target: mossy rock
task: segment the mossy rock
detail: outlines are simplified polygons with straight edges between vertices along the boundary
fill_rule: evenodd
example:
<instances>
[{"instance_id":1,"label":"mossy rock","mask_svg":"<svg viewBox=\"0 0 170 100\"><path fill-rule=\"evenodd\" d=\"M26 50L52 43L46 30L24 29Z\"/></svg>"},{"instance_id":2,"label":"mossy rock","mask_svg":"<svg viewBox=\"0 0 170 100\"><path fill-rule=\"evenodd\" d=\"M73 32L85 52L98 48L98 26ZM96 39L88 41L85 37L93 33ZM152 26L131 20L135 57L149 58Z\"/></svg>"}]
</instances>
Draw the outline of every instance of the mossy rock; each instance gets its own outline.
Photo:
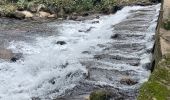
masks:
<instances>
[{"instance_id":1,"label":"mossy rock","mask_svg":"<svg viewBox=\"0 0 170 100\"><path fill-rule=\"evenodd\" d=\"M109 100L111 97L111 93L105 90L99 90L92 92L90 95L90 100Z\"/></svg>"}]
</instances>

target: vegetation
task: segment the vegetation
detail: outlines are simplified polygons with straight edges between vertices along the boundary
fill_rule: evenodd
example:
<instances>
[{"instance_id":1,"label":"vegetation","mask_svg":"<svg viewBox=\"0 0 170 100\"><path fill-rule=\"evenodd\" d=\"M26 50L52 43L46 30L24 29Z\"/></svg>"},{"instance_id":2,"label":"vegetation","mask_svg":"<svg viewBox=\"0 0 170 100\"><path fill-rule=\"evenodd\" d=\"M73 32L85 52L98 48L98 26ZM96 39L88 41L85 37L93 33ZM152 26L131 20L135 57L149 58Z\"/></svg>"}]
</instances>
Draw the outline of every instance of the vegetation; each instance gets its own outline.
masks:
<instances>
[{"instance_id":1,"label":"vegetation","mask_svg":"<svg viewBox=\"0 0 170 100\"><path fill-rule=\"evenodd\" d=\"M102 90L97 90L99 91L95 91L90 94L90 100L109 100L110 99L110 95L109 92Z\"/></svg>"},{"instance_id":2,"label":"vegetation","mask_svg":"<svg viewBox=\"0 0 170 100\"><path fill-rule=\"evenodd\" d=\"M60 14L61 12L65 14L63 15L69 14L78 13L78 14L82 14L82 12L89 12L94 13L92 12L103 13L113 13L117 11L117 10L121 8L116 6L119 5L126 5L136 3L141 3L141 0L0 0L0 16L12 15L14 11L19 10L27 10L33 13L35 13L41 10L44 11L48 12L52 14L56 14L60 15ZM149 2L149 0L143 0L142 3L145 2ZM39 8L43 8L44 9L39 9Z\"/></svg>"},{"instance_id":3,"label":"vegetation","mask_svg":"<svg viewBox=\"0 0 170 100\"><path fill-rule=\"evenodd\" d=\"M165 59L165 60L161 62L157 65L148 82L146 83L141 87L140 94L138 97L138 100L169 100L170 98L170 59L168 58Z\"/></svg>"},{"instance_id":4,"label":"vegetation","mask_svg":"<svg viewBox=\"0 0 170 100\"><path fill-rule=\"evenodd\" d=\"M1 6L0 8L2 8L2 6L7 4L15 6L19 9L28 9L33 6L35 6L44 5L47 9L54 8L58 10L60 10L62 8L67 12L69 13L74 12L88 11L93 10L99 11L103 9L108 9L113 6L114 6L115 2L115 0L3 0L1 1L0 2L0 6Z\"/></svg>"}]
</instances>

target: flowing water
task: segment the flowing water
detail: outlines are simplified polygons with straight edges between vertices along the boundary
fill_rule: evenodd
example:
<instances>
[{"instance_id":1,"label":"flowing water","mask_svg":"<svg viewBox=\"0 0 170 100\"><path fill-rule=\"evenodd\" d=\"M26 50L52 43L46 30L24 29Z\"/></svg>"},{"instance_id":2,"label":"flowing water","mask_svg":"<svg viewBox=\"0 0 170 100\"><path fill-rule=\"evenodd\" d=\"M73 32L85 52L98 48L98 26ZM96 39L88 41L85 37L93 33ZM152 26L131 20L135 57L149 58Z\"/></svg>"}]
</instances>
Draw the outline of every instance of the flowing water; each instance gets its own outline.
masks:
<instances>
[{"instance_id":1,"label":"flowing water","mask_svg":"<svg viewBox=\"0 0 170 100\"><path fill-rule=\"evenodd\" d=\"M31 23L27 22L20 23L20 21L11 20L7 23L1 19L1 27L0 31L1 46L10 49L16 53L22 53L23 57L15 63L4 60L0 60L0 100L32 100L49 100L53 99L60 100L83 100L83 96L88 94L95 89L106 89L110 91L115 95L114 99L132 100L136 98L137 91L140 85L147 80L150 74L149 66L151 62L152 50L154 43L155 30L160 6L160 4L156 5L143 7L139 6L125 7L123 9L112 15L102 15L99 19L95 18L81 21L73 21L69 20L61 21L56 21L40 24L31 25L22 23ZM25 27L12 27L16 25L22 25ZM10 25L10 28L5 28Z\"/></svg>"}]
</instances>

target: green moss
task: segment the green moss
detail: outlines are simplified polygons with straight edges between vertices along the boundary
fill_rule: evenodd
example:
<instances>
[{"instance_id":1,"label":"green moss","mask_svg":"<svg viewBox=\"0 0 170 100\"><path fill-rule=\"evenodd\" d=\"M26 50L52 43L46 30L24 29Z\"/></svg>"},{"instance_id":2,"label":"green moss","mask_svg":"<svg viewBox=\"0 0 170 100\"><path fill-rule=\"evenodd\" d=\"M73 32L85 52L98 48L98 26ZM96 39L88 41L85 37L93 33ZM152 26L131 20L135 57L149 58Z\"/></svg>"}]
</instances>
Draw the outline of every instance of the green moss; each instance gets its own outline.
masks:
<instances>
[{"instance_id":1,"label":"green moss","mask_svg":"<svg viewBox=\"0 0 170 100\"><path fill-rule=\"evenodd\" d=\"M170 66L170 59L166 59L157 65L148 82L144 83L140 90L140 95L138 96L138 100L169 100L170 96L170 69L169 64Z\"/></svg>"},{"instance_id":2,"label":"green moss","mask_svg":"<svg viewBox=\"0 0 170 100\"><path fill-rule=\"evenodd\" d=\"M110 98L110 94L107 92L103 90L97 90L99 91L95 91L90 94L90 100L109 100Z\"/></svg>"}]
</instances>

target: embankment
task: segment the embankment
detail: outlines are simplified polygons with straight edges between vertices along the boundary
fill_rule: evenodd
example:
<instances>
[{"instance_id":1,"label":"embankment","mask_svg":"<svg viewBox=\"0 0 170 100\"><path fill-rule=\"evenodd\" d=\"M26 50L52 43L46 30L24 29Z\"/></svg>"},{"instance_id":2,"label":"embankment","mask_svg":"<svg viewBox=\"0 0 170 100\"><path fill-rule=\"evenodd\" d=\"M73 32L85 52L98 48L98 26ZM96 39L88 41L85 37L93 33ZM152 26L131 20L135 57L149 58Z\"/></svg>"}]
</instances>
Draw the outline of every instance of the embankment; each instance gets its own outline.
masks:
<instances>
[{"instance_id":1,"label":"embankment","mask_svg":"<svg viewBox=\"0 0 170 100\"><path fill-rule=\"evenodd\" d=\"M169 5L168 5L170 1L168 0L163 0L162 3L160 12L157 26L156 31L156 35L155 39L156 39L154 48L153 52L154 54L153 58L152 73L150 77L148 82L144 83L140 90L140 93L138 97L138 100L170 100L170 67L169 50L170 52L169 45L169 38L168 33L170 33L169 31L164 29L164 26L163 28L165 22L169 16L167 12L169 12Z\"/></svg>"}]
</instances>

